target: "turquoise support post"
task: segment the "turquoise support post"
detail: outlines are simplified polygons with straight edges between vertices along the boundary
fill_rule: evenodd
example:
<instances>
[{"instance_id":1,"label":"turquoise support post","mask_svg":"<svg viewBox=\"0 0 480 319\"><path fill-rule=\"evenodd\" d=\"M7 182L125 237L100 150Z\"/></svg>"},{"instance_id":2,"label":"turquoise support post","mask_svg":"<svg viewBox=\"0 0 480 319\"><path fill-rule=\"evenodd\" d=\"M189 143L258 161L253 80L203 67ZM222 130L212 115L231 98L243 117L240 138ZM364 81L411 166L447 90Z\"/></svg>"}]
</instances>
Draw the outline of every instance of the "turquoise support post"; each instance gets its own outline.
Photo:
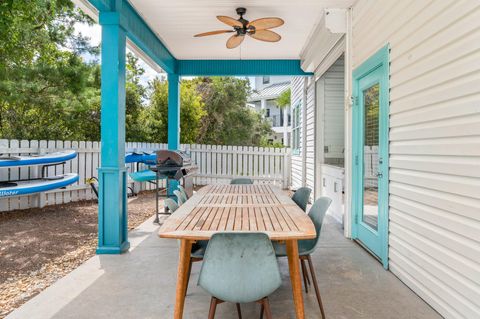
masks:
<instances>
[{"instance_id":1,"label":"turquoise support post","mask_svg":"<svg viewBox=\"0 0 480 319\"><path fill-rule=\"evenodd\" d=\"M180 150L180 86L179 78L178 74L168 73L168 150ZM178 182L174 180L169 181L168 197L175 197L172 191L177 190Z\"/></svg>"},{"instance_id":2,"label":"turquoise support post","mask_svg":"<svg viewBox=\"0 0 480 319\"><path fill-rule=\"evenodd\" d=\"M178 150L180 146L180 99L179 95L180 91L179 75L170 73L168 75L168 150Z\"/></svg>"},{"instance_id":3,"label":"turquoise support post","mask_svg":"<svg viewBox=\"0 0 480 319\"><path fill-rule=\"evenodd\" d=\"M129 246L127 231L127 193L125 159L125 73L126 33L120 24L120 15L115 12L100 12L100 23L102 27L102 54L101 77L101 166L98 170L99 176L98 235L98 243L97 254L119 254L127 250Z\"/></svg>"}]
</instances>

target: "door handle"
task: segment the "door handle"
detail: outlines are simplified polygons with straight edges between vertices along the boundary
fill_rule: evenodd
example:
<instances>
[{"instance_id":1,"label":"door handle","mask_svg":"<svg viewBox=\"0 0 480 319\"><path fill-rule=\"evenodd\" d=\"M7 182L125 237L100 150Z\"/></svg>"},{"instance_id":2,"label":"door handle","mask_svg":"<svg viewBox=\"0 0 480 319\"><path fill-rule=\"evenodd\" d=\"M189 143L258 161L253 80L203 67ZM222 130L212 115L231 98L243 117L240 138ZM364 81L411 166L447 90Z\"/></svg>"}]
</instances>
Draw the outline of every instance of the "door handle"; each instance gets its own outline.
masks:
<instances>
[{"instance_id":1,"label":"door handle","mask_svg":"<svg viewBox=\"0 0 480 319\"><path fill-rule=\"evenodd\" d=\"M377 179L378 178L382 178L383 176L383 172L382 174L379 170L376 174Z\"/></svg>"}]
</instances>

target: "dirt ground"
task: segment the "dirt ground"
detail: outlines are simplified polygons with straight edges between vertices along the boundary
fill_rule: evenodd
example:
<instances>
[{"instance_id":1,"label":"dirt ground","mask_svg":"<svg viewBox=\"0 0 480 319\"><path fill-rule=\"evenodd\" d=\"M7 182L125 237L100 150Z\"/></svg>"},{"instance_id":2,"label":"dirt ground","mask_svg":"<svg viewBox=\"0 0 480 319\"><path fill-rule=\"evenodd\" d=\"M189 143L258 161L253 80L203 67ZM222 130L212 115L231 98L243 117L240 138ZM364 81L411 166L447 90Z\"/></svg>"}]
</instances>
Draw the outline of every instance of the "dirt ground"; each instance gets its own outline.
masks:
<instances>
[{"instance_id":1,"label":"dirt ground","mask_svg":"<svg viewBox=\"0 0 480 319\"><path fill-rule=\"evenodd\" d=\"M95 254L95 250L97 243L97 201L84 201L60 205L48 206L42 209L33 209L0 213L0 318L4 318L10 312L77 267ZM130 198L128 206L128 228L132 230L155 213L155 197L153 192L142 192L138 197Z\"/></svg>"}]
</instances>

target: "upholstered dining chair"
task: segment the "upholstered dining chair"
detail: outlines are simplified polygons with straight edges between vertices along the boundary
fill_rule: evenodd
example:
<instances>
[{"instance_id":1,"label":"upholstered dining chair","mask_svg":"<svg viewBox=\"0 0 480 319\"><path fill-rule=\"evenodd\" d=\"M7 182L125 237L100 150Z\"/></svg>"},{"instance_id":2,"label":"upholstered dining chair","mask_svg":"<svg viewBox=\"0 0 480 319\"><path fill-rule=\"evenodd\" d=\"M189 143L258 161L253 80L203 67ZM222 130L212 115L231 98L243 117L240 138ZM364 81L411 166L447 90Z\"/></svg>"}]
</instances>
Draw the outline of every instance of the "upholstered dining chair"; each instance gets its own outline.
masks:
<instances>
[{"instance_id":1,"label":"upholstered dining chair","mask_svg":"<svg viewBox=\"0 0 480 319\"><path fill-rule=\"evenodd\" d=\"M230 184L253 184L253 180L248 178L235 178L230 181Z\"/></svg>"},{"instance_id":2,"label":"upholstered dining chair","mask_svg":"<svg viewBox=\"0 0 480 319\"><path fill-rule=\"evenodd\" d=\"M173 213L174 212L179 208L179 206L176 201L171 198L166 198L164 201L164 206L170 211Z\"/></svg>"},{"instance_id":3,"label":"upholstered dining chair","mask_svg":"<svg viewBox=\"0 0 480 319\"><path fill-rule=\"evenodd\" d=\"M185 201L186 203L186 198L185 200L181 192L178 189L173 191L174 194L177 198L177 202L180 207Z\"/></svg>"},{"instance_id":4,"label":"upholstered dining chair","mask_svg":"<svg viewBox=\"0 0 480 319\"><path fill-rule=\"evenodd\" d=\"M308 215L314 224L316 231L316 237L313 239L298 241L298 247L305 289L308 294L308 286L310 282L309 274L310 271L310 276L313 283L317 299L323 319L325 319L325 314L316 277L311 257L311 255L315 250L318 244L321 232L324 217L332 201L329 197L319 197L314 203L309 211ZM275 253L277 257L287 257L285 244L280 244L276 242L273 242ZM305 264L308 261L309 272Z\"/></svg>"},{"instance_id":5,"label":"upholstered dining chair","mask_svg":"<svg viewBox=\"0 0 480 319\"><path fill-rule=\"evenodd\" d=\"M200 286L212 295L208 319L214 319L217 305L224 302L231 302L237 305L238 318L242 319L240 304L245 303L256 302L261 304L261 317L265 313L267 319L272 319L268 296L281 286L281 279L278 265L271 242L265 233L242 233L229 232L214 234L211 238L206 250L198 282Z\"/></svg>"},{"instance_id":6,"label":"upholstered dining chair","mask_svg":"<svg viewBox=\"0 0 480 319\"><path fill-rule=\"evenodd\" d=\"M298 189L297 189L294 194L293 193L292 200L304 211L306 211L307 206L310 196L312 190L310 188L306 187L302 187Z\"/></svg>"},{"instance_id":7,"label":"upholstered dining chair","mask_svg":"<svg viewBox=\"0 0 480 319\"><path fill-rule=\"evenodd\" d=\"M198 242L192 245L189 268L188 272L187 281L187 289L188 291L188 286L189 280L191 273L192 263L195 262L202 261L205 251L207 244L208 246L208 241L198 241ZM166 198L164 202L165 207L169 209L172 213L176 211L179 207L179 206L176 201L170 198ZM187 291L185 291L186 295Z\"/></svg>"},{"instance_id":8,"label":"upholstered dining chair","mask_svg":"<svg viewBox=\"0 0 480 319\"><path fill-rule=\"evenodd\" d=\"M183 186L179 185L178 184L177 188L180 192L182 194L182 198L185 203L188 199L189 198L186 191Z\"/></svg>"}]
</instances>

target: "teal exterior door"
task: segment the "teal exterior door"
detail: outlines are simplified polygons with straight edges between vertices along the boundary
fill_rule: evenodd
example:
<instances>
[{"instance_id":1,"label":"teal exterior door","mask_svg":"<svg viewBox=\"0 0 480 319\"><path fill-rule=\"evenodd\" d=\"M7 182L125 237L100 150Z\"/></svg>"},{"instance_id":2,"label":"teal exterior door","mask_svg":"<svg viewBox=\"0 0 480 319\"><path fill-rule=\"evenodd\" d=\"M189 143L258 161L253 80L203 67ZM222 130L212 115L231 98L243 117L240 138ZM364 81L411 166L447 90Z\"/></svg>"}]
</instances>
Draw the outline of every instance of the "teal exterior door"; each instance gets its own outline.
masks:
<instances>
[{"instance_id":1,"label":"teal exterior door","mask_svg":"<svg viewBox=\"0 0 480 319\"><path fill-rule=\"evenodd\" d=\"M382 263L386 270L388 266L388 169L389 97L389 46L387 45L371 57L353 72L353 135L352 139L353 143L353 166L352 227L352 237L357 240L375 255Z\"/></svg>"}]
</instances>

